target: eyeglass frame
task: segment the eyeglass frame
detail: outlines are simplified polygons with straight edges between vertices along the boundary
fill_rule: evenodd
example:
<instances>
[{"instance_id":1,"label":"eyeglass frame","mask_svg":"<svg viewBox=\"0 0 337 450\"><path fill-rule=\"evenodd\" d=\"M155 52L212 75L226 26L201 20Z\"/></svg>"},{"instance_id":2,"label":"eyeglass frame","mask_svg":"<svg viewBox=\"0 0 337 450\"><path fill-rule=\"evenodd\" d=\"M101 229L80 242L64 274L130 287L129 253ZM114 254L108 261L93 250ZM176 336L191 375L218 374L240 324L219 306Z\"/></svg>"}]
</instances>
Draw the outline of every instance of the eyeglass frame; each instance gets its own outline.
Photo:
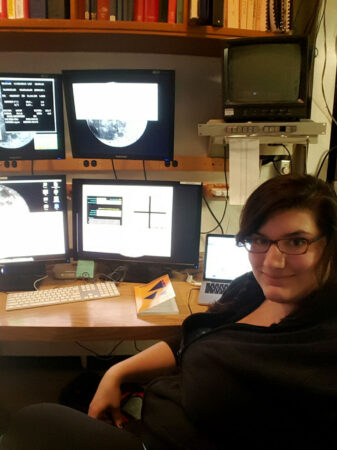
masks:
<instances>
[{"instance_id":1,"label":"eyeglass frame","mask_svg":"<svg viewBox=\"0 0 337 450\"><path fill-rule=\"evenodd\" d=\"M247 239L246 239L242 242L238 242L237 245L245 248L249 253L256 254L266 254L270 248L271 246L275 244L279 251L283 254L293 256L297 256L306 254L310 245L315 242L316 242L325 236L326 235L322 234L317 237L312 239L309 239L301 237L295 237L283 238L275 240L271 240L267 238L263 238L268 241L268 245L265 251L252 251L246 247ZM289 240L292 239L297 239L295 238L300 239L306 241L306 249L301 253L288 253L281 250L279 246L279 241Z\"/></svg>"}]
</instances>

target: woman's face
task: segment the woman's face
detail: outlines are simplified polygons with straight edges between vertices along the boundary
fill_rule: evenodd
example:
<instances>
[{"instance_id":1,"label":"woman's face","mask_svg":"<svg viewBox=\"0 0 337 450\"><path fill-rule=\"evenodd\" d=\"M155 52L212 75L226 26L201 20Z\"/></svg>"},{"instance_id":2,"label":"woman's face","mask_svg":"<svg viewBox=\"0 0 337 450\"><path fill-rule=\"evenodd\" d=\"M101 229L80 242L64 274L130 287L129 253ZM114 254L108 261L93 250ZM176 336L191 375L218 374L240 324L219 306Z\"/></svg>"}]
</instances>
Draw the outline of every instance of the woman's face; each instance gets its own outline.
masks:
<instances>
[{"instance_id":1,"label":"woman's face","mask_svg":"<svg viewBox=\"0 0 337 450\"><path fill-rule=\"evenodd\" d=\"M269 250L263 254L249 253L249 257L254 275L263 290L266 299L280 303L294 304L309 294L317 288L318 284L316 269L325 247L327 239L323 238L309 245L307 252L301 255L288 255L281 252L275 244L270 246ZM300 237L308 239L313 239L317 237L321 234L313 215L310 210L298 210L294 209L274 214L258 231L256 237L261 236L268 239L273 240L292 237Z\"/></svg>"}]
</instances>

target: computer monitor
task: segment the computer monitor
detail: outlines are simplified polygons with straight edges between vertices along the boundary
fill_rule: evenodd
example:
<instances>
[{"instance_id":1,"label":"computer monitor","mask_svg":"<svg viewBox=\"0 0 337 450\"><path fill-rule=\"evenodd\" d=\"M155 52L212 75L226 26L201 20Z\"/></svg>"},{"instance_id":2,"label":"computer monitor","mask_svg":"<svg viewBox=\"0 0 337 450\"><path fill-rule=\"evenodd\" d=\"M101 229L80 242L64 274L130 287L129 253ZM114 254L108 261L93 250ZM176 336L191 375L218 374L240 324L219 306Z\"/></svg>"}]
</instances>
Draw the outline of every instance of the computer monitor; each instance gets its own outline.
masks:
<instances>
[{"instance_id":1,"label":"computer monitor","mask_svg":"<svg viewBox=\"0 0 337 450\"><path fill-rule=\"evenodd\" d=\"M62 82L61 76L53 74L14 74L0 73L0 160L29 160L52 159L61 159L65 157Z\"/></svg>"},{"instance_id":2,"label":"computer monitor","mask_svg":"<svg viewBox=\"0 0 337 450\"><path fill-rule=\"evenodd\" d=\"M78 158L95 158L173 161L174 137L175 72L171 70L129 69L112 69L110 70L69 70L63 71L63 76L68 123L73 157Z\"/></svg>"},{"instance_id":3,"label":"computer monitor","mask_svg":"<svg viewBox=\"0 0 337 450\"><path fill-rule=\"evenodd\" d=\"M307 38L300 36L279 35L268 37L242 38L225 41L223 56L223 94L224 120L228 122L253 121L292 121L310 118L312 78L311 56Z\"/></svg>"},{"instance_id":4,"label":"computer monitor","mask_svg":"<svg viewBox=\"0 0 337 450\"><path fill-rule=\"evenodd\" d=\"M180 182L88 179L73 179L73 212L74 250L75 258L82 259L114 262L114 267L121 265L126 266L128 270L125 281L148 281L167 272L168 268L198 267L199 252L202 188L200 183L184 183Z\"/></svg>"},{"instance_id":5,"label":"computer monitor","mask_svg":"<svg viewBox=\"0 0 337 450\"><path fill-rule=\"evenodd\" d=\"M29 290L34 288L34 281L45 274L45 265L49 262L60 262L65 261L69 258L67 216L66 189L66 179L64 175L48 175L44 176L17 176L0 178L0 211L1 215L0 228L0 289L4 291L15 290Z\"/></svg>"}]
</instances>

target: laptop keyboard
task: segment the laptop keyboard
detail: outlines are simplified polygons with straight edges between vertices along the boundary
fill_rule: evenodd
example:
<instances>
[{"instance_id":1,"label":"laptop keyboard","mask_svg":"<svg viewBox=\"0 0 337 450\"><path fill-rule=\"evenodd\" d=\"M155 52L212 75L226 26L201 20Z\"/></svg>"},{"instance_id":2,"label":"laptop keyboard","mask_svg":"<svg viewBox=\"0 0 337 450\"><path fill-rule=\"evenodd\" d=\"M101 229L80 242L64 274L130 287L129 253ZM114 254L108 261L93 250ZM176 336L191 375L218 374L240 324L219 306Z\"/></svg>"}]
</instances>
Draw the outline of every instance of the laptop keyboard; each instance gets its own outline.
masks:
<instances>
[{"instance_id":1,"label":"laptop keyboard","mask_svg":"<svg viewBox=\"0 0 337 450\"><path fill-rule=\"evenodd\" d=\"M206 282L206 287L205 291L206 293L215 294L222 294L224 293L228 286L228 284L224 283L220 283L208 282L207 284Z\"/></svg>"}]
</instances>

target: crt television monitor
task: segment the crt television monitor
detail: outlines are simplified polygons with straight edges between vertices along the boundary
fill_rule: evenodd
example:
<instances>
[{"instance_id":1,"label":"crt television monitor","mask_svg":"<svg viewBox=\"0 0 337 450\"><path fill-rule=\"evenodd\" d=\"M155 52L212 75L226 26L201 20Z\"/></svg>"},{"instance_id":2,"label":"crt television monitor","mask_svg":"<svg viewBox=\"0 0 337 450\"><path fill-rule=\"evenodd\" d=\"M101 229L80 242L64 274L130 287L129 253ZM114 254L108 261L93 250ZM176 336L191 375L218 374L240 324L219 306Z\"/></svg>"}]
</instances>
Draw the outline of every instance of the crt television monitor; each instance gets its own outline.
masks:
<instances>
[{"instance_id":1,"label":"crt television monitor","mask_svg":"<svg viewBox=\"0 0 337 450\"><path fill-rule=\"evenodd\" d=\"M50 175L42 176L24 176L0 177L0 210L1 214L0 229L0 290L28 290L33 289L33 282L45 273L45 267L46 263L67 261L69 257L68 244L66 185L66 179L64 175Z\"/></svg>"},{"instance_id":2,"label":"crt television monitor","mask_svg":"<svg viewBox=\"0 0 337 450\"><path fill-rule=\"evenodd\" d=\"M51 74L18 74L0 73L0 160L29 160L52 159L63 159L65 155L63 107L62 80L61 75Z\"/></svg>"},{"instance_id":3,"label":"crt television monitor","mask_svg":"<svg viewBox=\"0 0 337 450\"><path fill-rule=\"evenodd\" d=\"M276 36L272 37L245 38L226 41L223 52L223 96L224 120L228 122L257 121L292 121L309 118L311 105L310 59L307 38L298 36Z\"/></svg>"},{"instance_id":4,"label":"crt television monitor","mask_svg":"<svg viewBox=\"0 0 337 450\"><path fill-rule=\"evenodd\" d=\"M162 267L175 268L197 267L199 262L199 253L202 187L200 183L191 183L156 181L141 181L94 179L73 179L73 237L75 258L103 261L111 261L129 268L126 280L131 281L149 281L155 277L154 270ZM140 272L139 278L136 272Z\"/></svg>"},{"instance_id":5,"label":"crt television monitor","mask_svg":"<svg viewBox=\"0 0 337 450\"><path fill-rule=\"evenodd\" d=\"M73 157L78 158L94 158L173 161L174 137L175 72L171 70L123 69L112 69L110 70L77 70L63 71L63 76L69 131Z\"/></svg>"}]
</instances>

